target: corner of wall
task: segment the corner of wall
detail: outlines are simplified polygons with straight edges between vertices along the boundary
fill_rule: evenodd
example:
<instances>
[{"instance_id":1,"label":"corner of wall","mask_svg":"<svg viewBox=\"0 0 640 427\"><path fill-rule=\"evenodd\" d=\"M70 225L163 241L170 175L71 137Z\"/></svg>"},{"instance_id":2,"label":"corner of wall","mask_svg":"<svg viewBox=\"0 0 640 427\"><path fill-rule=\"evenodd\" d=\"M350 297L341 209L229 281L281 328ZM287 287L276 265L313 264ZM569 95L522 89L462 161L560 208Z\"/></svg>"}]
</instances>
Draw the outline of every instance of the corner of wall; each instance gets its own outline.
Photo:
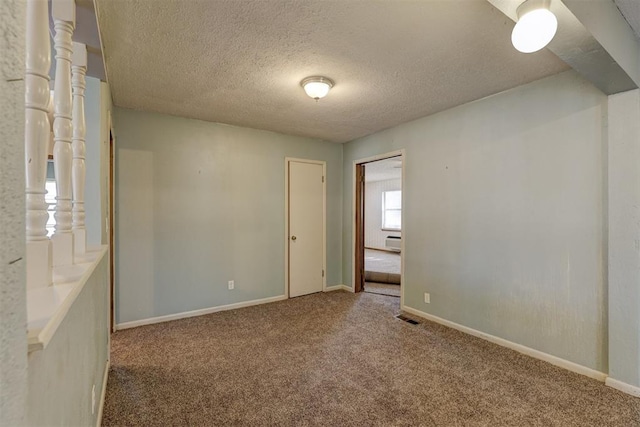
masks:
<instances>
[{"instance_id":1,"label":"corner of wall","mask_svg":"<svg viewBox=\"0 0 640 427\"><path fill-rule=\"evenodd\" d=\"M640 292L637 287L640 282L640 262L638 246L640 239L640 170L637 159L640 155L640 89L608 96L608 173L608 287L609 373L612 384L623 384L627 386L640 387Z\"/></svg>"}]
</instances>

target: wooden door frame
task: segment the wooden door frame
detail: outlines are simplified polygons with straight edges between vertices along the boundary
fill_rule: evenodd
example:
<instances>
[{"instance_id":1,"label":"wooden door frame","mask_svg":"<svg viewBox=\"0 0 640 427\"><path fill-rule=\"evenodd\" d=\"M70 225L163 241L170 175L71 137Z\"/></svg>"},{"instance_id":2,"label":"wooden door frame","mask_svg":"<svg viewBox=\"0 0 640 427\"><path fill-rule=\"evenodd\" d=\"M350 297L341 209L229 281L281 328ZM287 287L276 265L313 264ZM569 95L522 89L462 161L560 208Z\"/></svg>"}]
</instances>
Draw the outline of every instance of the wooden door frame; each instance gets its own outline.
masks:
<instances>
[{"instance_id":1,"label":"wooden door frame","mask_svg":"<svg viewBox=\"0 0 640 427\"><path fill-rule=\"evenodd\" d=\"M323 230L322 234L323 238L323 268L324 272L322 284L322 292L326 291L327 270L326 249L326 232L327 228L326 223L326 199L327 178L326 171L326 161L313 160L289 157L285 157L285 234L284 238L285 244L285 275L284 290L283 294L286 298L290 298L289 293L289 246L290 242L289 201L289 181L290 177L289 172L289 168L290 162L297 162L322 165L322 174L324 179L323 184Z\"/></svg>"},{"instance_id":2,"label":"wooden door frame","mask_svg":"<svg viewBox=\"0 0 640 427\"><path fill-rule=\"evenodd\" d=\"M351 292L357 292L355 288L356 282L357 255L359 248L362 252L362 272L364 269L364 241L362 241L362 247L358 248L357 243L357 226L356 222L357 216L361 214L358 210L357 200L359 200L357 193L359 188L357 180L357 165L369 163L394 157L401 157L402 161L401 176L401 184L403 193L402 202L402 211L401 215L402 227L401 256L401 289L400 308L404 309L404 294L405 284L404 277L405 259L406 253L405 249L406 233L406 199L404 195L406 188L405 172L406 162L406 154L405 149L398 150L377 155L359 159L353 161L352 172L352 245L352 249L351 253L352 259L352 278ZM362 198L364 202L364 194Z\"/></svg>"}]
</instances>

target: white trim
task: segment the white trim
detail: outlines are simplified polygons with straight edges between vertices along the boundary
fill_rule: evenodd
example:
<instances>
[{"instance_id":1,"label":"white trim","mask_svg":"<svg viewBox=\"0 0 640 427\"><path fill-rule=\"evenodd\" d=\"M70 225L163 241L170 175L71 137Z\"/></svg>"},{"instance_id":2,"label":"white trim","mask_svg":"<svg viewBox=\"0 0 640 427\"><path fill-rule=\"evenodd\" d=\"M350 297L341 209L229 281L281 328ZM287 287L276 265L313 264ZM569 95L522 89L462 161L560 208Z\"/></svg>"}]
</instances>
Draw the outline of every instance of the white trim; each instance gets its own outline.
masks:
<instances>
[{"instance_id":1,"label":"white trim","mask_svg":"<svg viewBox=\"0 0 640 427\"><path fill-rule=\"evenodd\" d=\"M381 154L371 156L364 158L358 159L354 161L354 165L362 163L368 163L393 157L404 156L405 151L406 150L402 149L397 150Z\"/></svg>"},{"instance_id":2,"label":"white trim","mask_svg":"<svg viewBox=\"0 0 640 427\"><path fill-rule=\"evenodd\" d=\"M612 378L608 377L605 382L605 386L606 385L613 388L625 393L636 397L640 397L640 387L634 386Z\"/></svg>"},{"instance_id":3,"label":"white trim","mask_svg":"<svg viewBox=\"0 0 640 427\"><path fill-rule=\"evenodd\" d=\"M96 427L100 427L102 424L102 420L106 395L106 390L108 378L108 374L110 366L110 359L107 359L103 376L102 388L97 418L96 423Z\"/></svg>"},{"instance_id":4,"label":"white trim","mask_svg":"<svg viewBox=\"0 0 640 427\"><path fill-rule=\"evenodd\" d=\"M456 323L421 311L410 307L404 306L402 310L415 315L451 328L513 350L531 357L547 362L551 364L588 377L604 382L608 375L601 372L549 354L486 333Z\"/></svg>"},{"instance_id":5,"label":"white trim","mask_svg":"<svg viewBox=\"0 0 640 427\"><path fill-rule=\"evenodd\" d=\"M284 198L285 204L284 217L285 221L284 234L284 252L285 256L284 263L284 286L283 293L288 299L289 297L288 283L289 279L289 207L289 199L288 195L289 179L289 158L285 156L285 160L284 162L285 166L284 187Z\"/></svg>"},{"instance_id":6,"label":"white trim","mask_svg":"<svg viewBox=\"0 0 640 427\"><path fill-rule=\"evenodd\" d=\"M327 278L328 274L327 267L327 252L326 248L327 244L327 220L326 216L327 206L327 183L326 162L322 162L323 173L322 171L323 176L322 180L323 186L323 290L325 290L327 285Z\"/></svg>"},{"instance_id":7,"label":"white trim","mask_svg":"<svg viewBox=\"0 0 640 427\"><path fill-rule=\"evenodd\" d=\"M343 284L338 284L340 285L336 285L327 287L322 291L325 292L330 292L334 291L343 290L350 292L353 292L353 289Z\"/></svg>"},{"instance_id":8,"label":"white trim","mask_svg":"<svg viewBox=\"0 0 640 427\"><path fill-rule=\"evenodd\" d=\"M403 229L406 230L406 192L406 175L405 171L406 163L406 158L405 149L400 150L402 159L401 176L402 204L401 220ZM402 232L401 247L401 285L401 294L400 303L401 307L404 306L405 296L405 290L406 286L405 281L405 261L406 251L405 244L407 233Z\"/></svg>"},{"instance_id":9,"label":"white trim","mask_svg":"<svg viewBox=\"0 0 640 427\"><path fill-rule=\"evenodd\" d=\"M287 295L282 295L278 296L235 303L219 306L185 312L162 316L133 321L121 323L116 325L116 330L120 330L170 321L193 317L219 312L263 304L279 301L287 299Z\"/></svg>"},{"instance_id":10,"label":"white trim","mask_svg":"<svg viewBox=\"0 0 640 427\"><path fill-rule=\"evenodd\" d=\"M326 215L327 209L327 194L326 196L327 186L326 161L313 160L289 157L285 157L285 234L284 238L285 246L285 260L284 264L285 268L284 295L289 299L289 163L293 161L302 163L317 164L322 166L323 182L323 267L324 273L322 287L322 291L325 292L327 288L326 282L328 274L327 269L326 245L327 223Z\"/></svg>"},{"instance_id":11,"label":"white trim","mask_svg":"<svg viewBox=\"0 0 640 427\"><path fill-rule=\"evenodd\" d=\"M352 170L352 180L353 184L352 189L352 246L351 254L352 260L352 287L348 290L354 293L355 285L355 256L356 234L355 214L356 210L356 192L357 188L356 177L356 165L381 160L398 156L402 158L401 177L401 189L405 194L406 186L405 174L406 160L406 153L405 149L401 149L381 154L359 159L353 161ZM402 226L405 231L401 240L401 293L400 304L401 310L404 306L405 284L405 258L406 250L405 246L406 224L406 197L402 197L402 209L401 218Z\"/></svg>"},{"instance_id":12,"label":"white trim","mask_svg":"<svg viewBox=\"0 0 640 427\"><path fill-rule=\"evenodd\" d=\"M58 328L69 312L77 298L84 288L86 283L93 274L97 266L99 265L107 251L107 245L102 245L95 251L96 257L91 263L79 264L72 265L80 269L85 269L80 278L66 285L72 286L72 288L60 305L58 306L42 328L28 329L27 333L28 353L45 349L54 335Z\"/></svg>"}]
</instances>

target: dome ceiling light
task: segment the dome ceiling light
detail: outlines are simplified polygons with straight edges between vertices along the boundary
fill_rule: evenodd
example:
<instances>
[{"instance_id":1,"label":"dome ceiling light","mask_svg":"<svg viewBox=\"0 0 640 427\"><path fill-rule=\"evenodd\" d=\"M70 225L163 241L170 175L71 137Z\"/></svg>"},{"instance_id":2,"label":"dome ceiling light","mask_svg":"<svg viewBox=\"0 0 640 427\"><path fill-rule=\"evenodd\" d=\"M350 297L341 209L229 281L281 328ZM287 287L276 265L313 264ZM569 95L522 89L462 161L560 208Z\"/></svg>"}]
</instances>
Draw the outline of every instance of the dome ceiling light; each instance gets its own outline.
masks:
<instances>
[{"instance_id":1,"label":"dome ceiling light","mask_svg":"<svg viewBox=\"0 0 640 427\"><path fill-rule=\"evenodd\" d=\"M317 101L327 95L330 89L334 86L334 82L330 79L326 77L318 76L311 76L304 79L300 83L307 95Z\"/></svg>"},{"instance_id":2,"label":"dome ceiling light","mask_svg":"<svg viewBox=\"0 0 640 427\"><path fill-rule=\"evenodd\" d=\"M532 53L538 51L546 46L552 40L556 33L558 24L556 16L551 12L549 8L551 0L527 0L518 7L517 12L518 20L513 30L511 38L513 46L519 51L525 53Z\"/></svg>"}]
</instances>

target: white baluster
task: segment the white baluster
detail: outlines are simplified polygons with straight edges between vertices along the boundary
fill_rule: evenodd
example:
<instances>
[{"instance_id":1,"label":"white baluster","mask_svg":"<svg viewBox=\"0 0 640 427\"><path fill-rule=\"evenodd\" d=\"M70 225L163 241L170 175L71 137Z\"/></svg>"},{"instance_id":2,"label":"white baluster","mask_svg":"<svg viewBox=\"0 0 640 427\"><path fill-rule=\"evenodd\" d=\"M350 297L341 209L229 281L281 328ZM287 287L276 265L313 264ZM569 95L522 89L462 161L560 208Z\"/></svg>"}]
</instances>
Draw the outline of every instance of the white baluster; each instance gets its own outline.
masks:
<instances>
[{"instance_id":1,"label":"white baluster","mask_svg":"<svg viewBox=\"0 0 640 427\"><path fill-rule=\"evenodd\" d=\"M54 164L57 192L55 217L56 221L55 232L52 239L54 249L53 256L53 266L73 265L73 257L74 253L72 227L72 191L71 180L72 158L72 95L71 80L72 36L75 25L75 0L52 0L52 15L55 29L54 44L56 52L56 75L54 87Z\"/></svg>"},{"instance_id":2,"label":"white baluster","mask_svg":"<svg viewBox=\"0 0 640 427\"><path fill-rule=\"evenodd\" d=\"M85 142L86 134L85 109L85 90L86 86L85 77L87 66L87 54L86 45L79 43L73 43L72 71L73 103L73 137L72 148L73 152L72 175L73 203L72 215L73 219L72 226L74 237L74 246L76 255L83 255L86 251L85 207L84 202L86 167L85 160L86 146Z\"/></svg>"},{"instance_id":3,"label":"white baluster","mask_svg":"<svg viewBox=\"0 0 640 427\"><path fill-rule=\"evenodd\" d=\"M51 285L52 281L52 256L51 243L47 236L46 225L48 217L45 190L50 124L47 112L50 94L49 89L49 71L51 63L48 12L48 2L39 0L27 0L25 99L26 108L25 115L26 218L27 252L27 285L28 289Z\"/></svg>"},{"instance_id":4,"label":"white baluster","mask_svg":"<svg viewBox=\"0 0 640 427\"><path fill-rule=\"evenodd\" d=\"M53 155L54 139L53 126L54 120L54 91L50 89L50 97L48 109L48 115L50 126L49 139L48 150L48 154L51 159Z\"/></svg>"}]
</instances>

